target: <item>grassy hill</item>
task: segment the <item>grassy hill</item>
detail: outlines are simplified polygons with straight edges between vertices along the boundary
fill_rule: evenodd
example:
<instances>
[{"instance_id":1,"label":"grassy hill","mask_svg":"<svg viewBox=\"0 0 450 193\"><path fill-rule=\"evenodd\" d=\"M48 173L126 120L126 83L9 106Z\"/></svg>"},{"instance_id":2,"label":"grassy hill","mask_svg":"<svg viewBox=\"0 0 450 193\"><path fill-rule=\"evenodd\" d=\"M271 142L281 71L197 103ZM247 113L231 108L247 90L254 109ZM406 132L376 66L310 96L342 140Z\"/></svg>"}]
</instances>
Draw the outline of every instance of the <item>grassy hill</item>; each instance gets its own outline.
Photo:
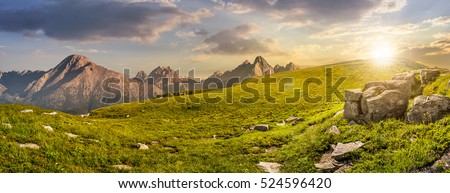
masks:
<instances>
[{"instance_id":1,"label":"grassy hill","mask_svg":"<svg viewBox=\"0 0 450 193\"><path fill-rule=\"evenodd\" d=\"M52 111L21 105L0 105L0 122L12 124L12 129L0 125L0 172L264 172L256 166L261 161L277 162L283 164L282 172L320 172L313 167L324 152L330 149L330 145L339 142L363 141L366 145L350 156L355 166L348 172L411 172L434 162L450 144L450 118L446 118L434 124L426 125L409 125L397 120L389 120L375 124L351 126L339 115L334 115L343 109L343 102L333 95L332 101L325 101L324 97L316 103L309 103L304 100L291 104L286 104L285 99L293 96L294 89L303 87L304 82L313 76L323 81L323 85L311 84L309 97L325 96L326 68L333 68L333 83L342 77L347 77L339 89L361 88L367 81L389 79L396 73L425 67L411 61L399 60L388 66L379 66L369 61L355 61L310 68L289 72L275 74L273 78L293 77L294 83L285 88L285 92L279 92L279 85L274 83L270 90L277 102L262 100L250 104L246 103L253 94L242 91L247 87L258 90L261 96L267 96L260 78L257 84L248 82L229 88L191 95L144 101L108 107L96 110L87 118L61 113L53 116L41 114ZM425 93L449 93L443 86L450 79L447 75L425 89ZM280 121L290 116L302 117L306 120L297 125L275 126ZM270 124L271 130L267 132L247 131L252 124ZM221 97L225 100L215 103L210 99L197 101L192 98L204 98L205 94ZM343 134L335 136L324 132L333 125L337 125ZM32 149L20 148L16 143L34 143L39 145L41 149ZM124 164L134 167L130 170L119 170L110 166ZM138 143L143 143L149 146L149 150L140 150L132 147ZM44 130L42 125L48 125L54 128L54 132ZM35 113L19 113L25 109L33 109ZM277 147L276 151L265 153L270 147ZM77 134L76 138L69 137L66 133ZM187 103L179 103L182 99L186 99Z\"/></svg>"}]
</instances>

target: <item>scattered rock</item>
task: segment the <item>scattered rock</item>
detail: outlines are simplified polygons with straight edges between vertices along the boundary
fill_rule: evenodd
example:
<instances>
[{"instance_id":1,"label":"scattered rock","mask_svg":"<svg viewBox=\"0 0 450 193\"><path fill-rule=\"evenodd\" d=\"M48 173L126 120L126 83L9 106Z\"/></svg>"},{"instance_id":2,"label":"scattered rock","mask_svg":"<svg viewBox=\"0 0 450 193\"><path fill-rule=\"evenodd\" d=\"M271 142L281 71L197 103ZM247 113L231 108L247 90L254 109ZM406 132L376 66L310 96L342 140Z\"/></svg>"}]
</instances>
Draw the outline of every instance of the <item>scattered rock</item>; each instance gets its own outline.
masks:
<instances>
[{"instance_id":1,"label":"scattered rock","mask_svg":"<svg viewBox=\"0 0 450 193\"><path fill-rule=\"evenodd\" d=\"M3 127L8 129L12 129L12 125L8 123L2 123L2 125Z\"/></svg>"},{"instance_id":2,"label":"scattered rock","mask_svg":"<svg viewBox=\"0 0 450 193\"><path fill-rule=\"evenodd\" d=\"M394 75L392 79L393 80L405 80L410 84L411 88L411 94L413 97L422 94L421 82L420 79L416 79L416 76L420 73L418 72L402 72L404 73L399 73Z\"/></svg>"},{"instance_id":3,"label":"scattered rock","mask_svg":"<svg viewBox=\"0 0 450 193\"><path fill-rule=\"evenodd\" d=\"M338 127L333 125L334 126L332 126L325 132L328 133L336 135L342 134L341 133Z\"/></svg>"},{"instance_id":4,"label":"scattered rock","mask_svg":"<svg viewBox=\"0 0 450 193\"><path fill-rule=\"evenodd\" d=\"M161 143L158 141L152 141L151 144L154 145L159 145Z\"/></svg>"},{"instance_id":5,"label":"scattered rock","mask_svg":"<svg viewBox=\"0 0 450 193\"><path fill-rule=\"evenodd\" d=\"M54 131L54 130L51 126L47 126L43 125L43 128L47 130L48 131Z\"/></svg>"},{"instance_id":6,"label":"scattered rock","mask_svg":"<svg viewBox=\"0 0 450 193\"><path fill-rule=\"evenodd\" d=\"M268 124L260 124L252 127L254 128L250 130L254 130L261 131L266 132L264 131L269 131L269 129L270 129Z\"/></svg>"},{"instance_id":7,"label":"scattered rock","mask_svg":"<svg viewBox=\"0 0 450 193\"><path fill-rule=\"evenodd\" d=\"M55 112L50 112L52 113L43 113L43 115L53 115L51 116L56 115L59 113Z\"/></svg>"},{"instance_id":8,"label":"scattered rock","mask_svg":"<svg viewBox=\"0 0 450 193\"><path fill-rule=\"evenodd\" d=\"M343 165L343 166L336 170L334 173L345 173L353 167L349 165Z\"/></svg>"},{"instance_id":9,"label":"scattered rock","mask_svg":"<svg viewBox=\"0 0 450 193\"><path fill-rule=\"evenodd\" d=\"M130 116L131 115L126 115L126 118L129 118Z\"/></svg>"},{"instance_id":10,"label":"scattered rock","mask_svg":"<svg viewBox=\"0 0 450 193\"><path fill-rule=\"evenodd\" d=\"M78 136L78 135L71 133L65 133L68 137L73 138L77 138Z\"/></svg>"},{"instance_id":11,"label":"scattered rock","mask_svg":"<svg viewBox=\"0 0 450 193\"><path fill-rule=\"evenodd\" d=\"M275 124L278 126L285 126L286 124L284 120L280 121L282 122Z\"/></svg>"},{"instance_id":12,"label":"scattered rock","mask_svg":"<svg viewBox=\"0 0 450 193\"><path fill-rule=\"evenodd\" d=\"M123 170L131 170L132 168L132 166L124 165L113 165L112 167L116 169Z\"/></svg>"},{"instance_id":13,"label":"scattered rock","mask_svg":"<svg viewBox=\"0 0 450 193\"><path fill-rule=\"evenodd\" d=\"M347 124L350 126L358 125L357 124L356 122L352 120L353 121L351 121Z\"/></svg>"},{"instance_id":14,"label":"scattered rock","mask_svg":"<svg viewBox=\"0 0 450 193\"><path fill-rule=\"evenodd\" d=\"M266 172L271 173L279 173L279 171L282 165L277 163L265 162L261 162L257 165Z\"/></svg>"},{"instance_id":15,"label":"scattered rock","mask_svg":"<svg viewBox=\"0 0 450 193\"><path fill-rule=\"evenodd\" d=\"M322 170L331 171L337 170L338 168L342 166L342 164L340 164L334 159L332 157L330 152L328 152L323 155L322 155L321 159L319 163L315 164L315 167Z\"/></svg>"},{"instance_id":16,"label":"scattered rock","mask_svg":"<svg viewBox=\"0 0 450 193\"><path fill-rule=\"evenodd\" d=\"M407 113L406 120L409 123L421 123L426 124L430 123L435 122L440 119L446 114L450 112L450 98L442 95L433 95L429 96L419 96L415 98L411 110Z\"/></svg>"},{"instance_id":17,"label":"scattered rock","mask_svg":"<svg viewBox=\"0 0 450 193\"><path fill-rule=\"evenodd\" d=\"M364 145L365 144L359 141L355 141L357 142L345 143L347 144L339 143L332 149L334 149L332 153L331 154L331 158L335 159L336 160L342 160L345 156L354 151L358 149Z\"/></svg>"},{"instance_id":18,"label":"scattered rock","mask_svg":"<svg viewBox=\"0 0 450 193\"><path fill-rule=\"evenodd\" d=\"M40 146L36 144L31 143L27 143L23 144L18 143L18 146L22 148L38 149L40 148Z\"/></svg>"},{"instance_id":19,"label":"scattered rock","mask_svg":"<svg viewBox=\"0 0 450 193\"><path fill-rule=\"evenodd\" d=\"M433 82L438 78L440 77L441 71L440 69L424 69L420 71L420 75L422 86L425 86Z\"/></svg>"},{"instance_id":20,"label":"scattered rock","mask_svg":"<svg viewBox=\"0 0 450 193\"><path fill-rule=\"evenodd\" d=\"M298 119L298 117L290 116L292 117L287 118L285 121L289 123L290 122L292 122Z\"/></svg>"},{"instance_id":21,"label":"scattered rock","mask_svg":"<svg viewBox=\"0 0 450 193\"><path fill-rule=\"evenodd\" d=\"M276 151L278 148L274 146L271 147L265 150L266 153L268 153Z\"/></svg>"},{"instance_id":22,"label":"scattered rock","mask_svg":"<svg viewBox=\"0 0 450 193\"><path fill-rule=\"evenodd\" d=\"M92 125L92 123L88 122L84 122L84 124L88 125Z\"/></svg>"},{"instance_id":23,"label":"scattered rock","mask_svg":"<svg viewBox=\"0 0 450 193\"><path fill-rule=\"evenodd\" d=\"M19 112L23 113L33 113L34 111L30 109L26 109Z\"/></svg>"},{"instance_id":24,"label":"scattered rock","mask_svg":"<svg viewBox=\"0 0 450 193\"><path fill-rule=\"evenodd\" d=\"M150 148L145 144L141 143L137 143L134 147L140 150L147 150Z\"/></svg>"},{"instance_id":25,"label":"scattered rock","mask_svg":"<svg viewBox=\"0 0 450 193\"><path fill-rule=\"evenodd\" d=\"M90 113L86 114L81 114L80 117L83 118L91 116L90 115Z\"/></svg>"}]
</instances>

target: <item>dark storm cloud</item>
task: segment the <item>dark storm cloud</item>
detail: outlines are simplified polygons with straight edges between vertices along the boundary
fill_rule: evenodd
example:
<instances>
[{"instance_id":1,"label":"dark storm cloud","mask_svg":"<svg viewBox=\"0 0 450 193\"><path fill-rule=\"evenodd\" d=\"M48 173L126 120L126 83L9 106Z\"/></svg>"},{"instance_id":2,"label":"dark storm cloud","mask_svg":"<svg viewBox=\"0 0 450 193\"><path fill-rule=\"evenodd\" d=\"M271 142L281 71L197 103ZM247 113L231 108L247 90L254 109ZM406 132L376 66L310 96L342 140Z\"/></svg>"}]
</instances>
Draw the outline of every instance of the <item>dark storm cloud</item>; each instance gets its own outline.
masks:
<instances>
[{"instance_id":1,"label":"dark storm cloud","mask_svg":"<svg viewBox=\"0 0 450 193\"><path fill-rule=\"evenodd\" d=\"M33 32L39 31L48 37L61 40L72 40L95 41L110 38L126 38L136 41L153 42L158 39L160 33L169 31L180 25L194 23L200 23L201 19L205 17L209 17L213 14L207 9L200 9L194 12L187 12L175 7L157 7L144 3L131 3L116 1L98 1L76 0L63 0L59 1L49 1L38 6L21 9L4 8L0 7L0 30L10 32L19 32L25 34L33 34Z\"/></svg>"}]
</instances>

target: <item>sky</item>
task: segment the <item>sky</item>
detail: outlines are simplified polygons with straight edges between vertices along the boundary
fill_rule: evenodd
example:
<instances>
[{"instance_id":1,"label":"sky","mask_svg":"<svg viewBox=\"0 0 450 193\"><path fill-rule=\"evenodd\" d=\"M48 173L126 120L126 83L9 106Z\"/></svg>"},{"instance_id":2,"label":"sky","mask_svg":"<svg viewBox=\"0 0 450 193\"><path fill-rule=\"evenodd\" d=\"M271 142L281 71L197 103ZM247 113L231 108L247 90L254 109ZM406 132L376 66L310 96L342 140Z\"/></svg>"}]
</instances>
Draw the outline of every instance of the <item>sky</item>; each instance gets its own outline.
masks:
<instances>
[{"instance_id":1,"label":"sky","mask_svg":"<svg viewBox=\"0 0 450 193\"><path fill-rule=\"evenodd\" d=\"M284 65L292 61L301 67L306 67L359 59L370 59L376 57L400 57L410 59L429 65L450 68L450 3L446 0L195 0L1 0L0 5L0 71L23 70L47 70L55 66L68 55L77 53L86 56L96 63L115 71L121 72L125 69L129 69L133 72L143 70L148 73L158 66L170 66L183 72L195 69L197 77L207 77L217 70L224 71L233 69L245 60L253 61L256 56L263 56L273 67L277 64Z\"/></svg>"}]
</instances>

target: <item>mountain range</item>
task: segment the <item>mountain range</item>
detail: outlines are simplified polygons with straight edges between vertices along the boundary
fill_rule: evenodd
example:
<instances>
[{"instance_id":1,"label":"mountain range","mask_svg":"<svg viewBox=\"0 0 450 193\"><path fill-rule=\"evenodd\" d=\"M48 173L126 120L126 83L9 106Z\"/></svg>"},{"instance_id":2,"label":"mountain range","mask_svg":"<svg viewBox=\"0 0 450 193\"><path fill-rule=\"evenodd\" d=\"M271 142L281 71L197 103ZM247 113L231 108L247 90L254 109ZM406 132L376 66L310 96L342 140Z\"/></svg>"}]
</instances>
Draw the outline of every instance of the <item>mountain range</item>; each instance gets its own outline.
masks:
<instances>
[{"instance_id":1,"label":"mountain range","mask_svg":"<svg viewBox=\"0 0 450 193\"><path fill-rule=\"evenodd\" d=\"M0 103L14 103L29 104L45 108L52 109L75 114L86 113L94 109L110 105L139 100L143 100L164 95L165 93L174 91L174 85L178 83L180 90L187 90L189 84L198 82L190 78L180 77L177 71L169 67L157 67L148 74L143 71L138 72L134 78L128 78L122 74L108 69L93 62L87 57L75 54L67 57L55 67L47 71L0 72ZM280 72L299 69L294 64L290 63L284 67L277 65L274 69L263 57L258 56L253 63L246 61L233 70L222 73L214 73L213 77L226 81L233 77L243 78L259 76ZM146 82L147 78L152 78L153 82ZM108 90L104 89L105 85L109 85ZM106 97L111 100L102 101ZM164 82L165 78L169 81ZM111 80L111 82L104 81Z\"/></svg>"}]
</instances>

